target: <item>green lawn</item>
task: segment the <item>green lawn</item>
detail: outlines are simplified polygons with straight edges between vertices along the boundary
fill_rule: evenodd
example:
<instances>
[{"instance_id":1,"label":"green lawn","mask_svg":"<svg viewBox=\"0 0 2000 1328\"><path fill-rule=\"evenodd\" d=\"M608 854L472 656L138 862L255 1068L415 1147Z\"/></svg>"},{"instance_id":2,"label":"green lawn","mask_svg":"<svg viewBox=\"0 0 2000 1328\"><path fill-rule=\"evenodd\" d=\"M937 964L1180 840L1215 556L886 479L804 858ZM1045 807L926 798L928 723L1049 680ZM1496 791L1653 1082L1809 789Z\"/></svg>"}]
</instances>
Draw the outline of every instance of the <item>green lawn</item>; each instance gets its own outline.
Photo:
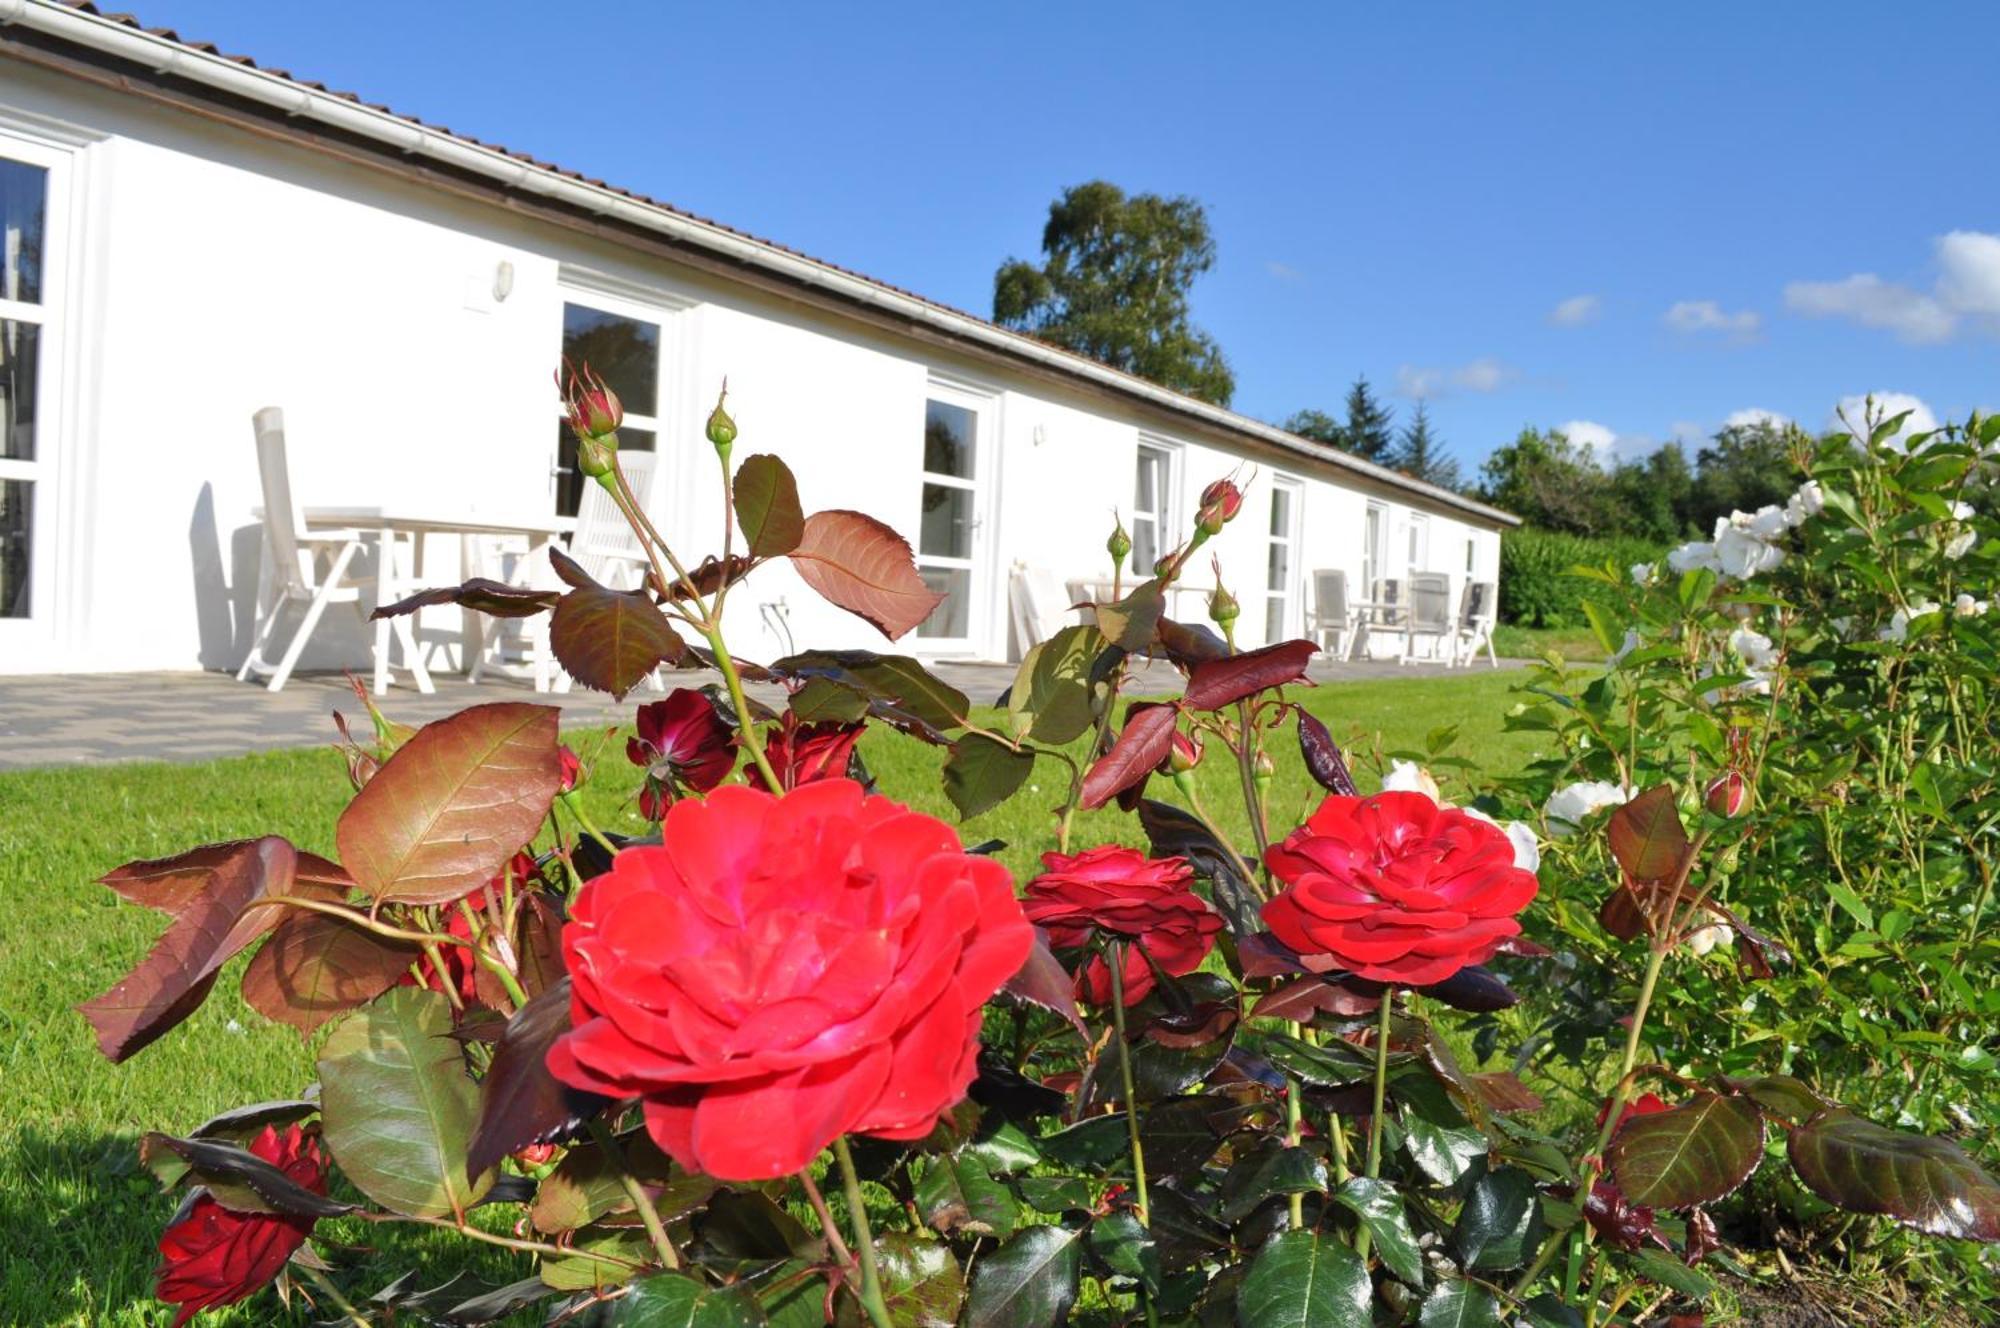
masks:
<instances>
[{"instance_id":1,"label":"green lawn","mask_svg":"<svg viewBox=\"0 0 2000 1328\"><path fill-rule=\"evenodd\" d=\"M332 853L334 821L350 795L340 759L325 747L192 765L149 764L0 773L0 1061L0 1324L166 1325L173 1316L150 1298L153 1245L173 1206L135 1162L134 1142L145 1129L183 1132L224 1107L299 1093L311 1079L311 1057L292 1032L268 1024L242 1004L235 987L243 959L229 965L201 1011L122 1067L102 1060L75 1005L108 987L142 955L161 929L159 916L119 902L93 879L123 861L165 855L198 843L276 832L313 851ZM1372 751L1420 750L1433 730L1458 726L1458 752L1494 772L1516 769L1534 753L1533 736L1500 732L1517 675L1476 671L1449 677L1335 684L1300 693L1365 767ZM522 1275L503 1255L465 1254L447 1232L428 1238L335 1223L321 1226L322 1240L370 1241L373 1251L332 1249L344 1285L372 1291L356 1268L385 1282L430 1247L426 1276L468 1266L495 1281ZM1004 859L1018 874L1031 871L1065 787L1063 767L1046 762L1016 800L963 826L966 841L1005 839ZM893 732L878 732L862 748L884 791L949 819L936 774L942 753ZM636 832L644 828L630 805L636 774L622 759L623 736L592 729L568 736L597 774L589 792L603 826ZM1288 750L1280 752L1273 819L1297 815L1317 796ZM1205 804L1241 831L1245 824L1230 770L1205 765ZM1136 839L1136 822L1113 811L1078 817L1077 844ZM272 1322L276 1303L267 1296L203 1321L235 1325Z\"/></svg>"},{"instance_id":2,"label":"green lawn","mask_svg":"<svg viewBox=\"0 0 2000 1328\"><path fill-rule=\"evenodd\" d=\"M1494 629L1494 643L1497 653L1504 658L1538 658L1551 651L1570 662L1594 661L1606 659L1606 652L1589 627L1563 628L1532 628L1503 624Z\"/></svg>"}]
</instances>

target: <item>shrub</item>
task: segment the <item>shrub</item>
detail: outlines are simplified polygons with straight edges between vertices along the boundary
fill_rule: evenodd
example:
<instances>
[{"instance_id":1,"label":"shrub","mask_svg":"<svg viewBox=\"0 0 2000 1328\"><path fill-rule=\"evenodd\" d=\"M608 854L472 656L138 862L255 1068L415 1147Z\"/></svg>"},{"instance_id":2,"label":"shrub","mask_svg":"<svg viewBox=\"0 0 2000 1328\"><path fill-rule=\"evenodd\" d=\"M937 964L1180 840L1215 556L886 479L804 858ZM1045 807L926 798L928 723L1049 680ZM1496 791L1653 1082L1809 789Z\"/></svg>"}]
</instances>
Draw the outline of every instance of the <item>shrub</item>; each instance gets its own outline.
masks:
<instances>
[{"instance_id":1,"label":"shrub","mask_svg":"<svg viewBox=\"0 0 2000 1328\"><path fill-rule=\"evenodd\" d=\"M1557 628L1580 627L1587 621L1582 605L1586 601L1613 602L1613 598L1597 580L1575 574L1578 567L1623 566L1652 560L1660 553L1657 544L1634 538L1597 538L1527 527L1505 533L1501 545L1500 584L1500 621L1526 627Z\"/></svg>"}]
</instances>

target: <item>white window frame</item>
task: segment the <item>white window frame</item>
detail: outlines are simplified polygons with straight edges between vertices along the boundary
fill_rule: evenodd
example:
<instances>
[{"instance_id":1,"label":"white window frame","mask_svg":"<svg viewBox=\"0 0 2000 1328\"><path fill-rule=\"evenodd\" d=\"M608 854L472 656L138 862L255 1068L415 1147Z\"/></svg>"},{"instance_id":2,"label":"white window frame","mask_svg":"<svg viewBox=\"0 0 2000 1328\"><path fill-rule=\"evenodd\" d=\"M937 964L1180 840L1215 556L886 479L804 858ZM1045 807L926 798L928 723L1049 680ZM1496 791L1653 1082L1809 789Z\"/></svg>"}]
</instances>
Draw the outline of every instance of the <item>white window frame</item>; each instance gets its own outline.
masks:
<instances>
[{"instance_id":1,"label":"white window frame","mask_svg":"<svg viewBox=\"0 0 2000 1328\"><path fill-rule=\"evenodd\" d=\"M663 414L624 413L624 427L652 433L656 458L649 491L636 495L642 507L651 512L660 495L681 493L680 474L688 415L698 407L687 393L683 330L680 315L694 304L687 297L602 273L565 265L559 272L553 323L555 363L559 372L563 351L565 306L575 304L601 312L656 325L660 329L655 397ZM556 503L560 473L559 435L551 429L546 495L551 511ZM552 407L558 423L565 417L559 396Z\"/></svg>"},{"instance_id":2,"label":"white window frame","mask_svg":"<svg viewBox=\"0 0 2000 1328\"><path fill-rule=\"evenodd\" d=\"M1183 448L1178 444L1153 435L1141 434L1134 454L1131 523L1130 531L1134 542L1135 556L1131 571L1135 581L1153 576L1152 564L1140 562L1136 551L1144 547L1138 534L1142 524L1150 528L1155 547L1155 560L1176 548L1180 542L1177 519L1182 509L1180 489L1182 472ZM1158 511L1145 511L1139 508L1137 478L1140 459L1147 453L1158 455L1163 459L1163 477L1157 495Z\"/></svg>"},{"instance_id":3,"label":"white window frame","mask_svg":"<svg viewBox=\"0 0 2000 1328\"><path fill-rule=\"evenodd\" d=\"M1386 504L1370 500L1366 505L1364 517L1360 599L1372 603L1377 592L1377 583L1385 578L1390 534L1389 530L1390 518Z\"/></svg>"},{"instance_id":4,"label":"white window frame","mask_svg":"<svg viewBox=\"0 0 2000 1328\"><path fill-rule=\"evenodd\" d=\"M950 637L913 633L904 640L917 652L926 656L986 656L992 649L996 625L1004 617L1004 607L995 591L993 502L998 485L1001 426L999 392L968 381L931 374L922 399L926 415L929 401L938 401L967 410L973 417L973 464L970 478L932 472L923 467L921 418L916 440L918 517L911 530L915 565L920 569L962 570L968 572L965 636ZM921 494L926 484L971 492L970 549L966 558L922 553Z\"/></svg>"},{"instance_id":5,"label":"white window frame","mask_svg":"<svg viewBox=\"0 0 2000 1328\"><path fill-rule=\"evenodd\" d=\"M83 568L67 554L80 547L76 490L82 459L73 455L70 410L77 388L71 368L77 347L72 315L82 294L71 267L81 246L74 231L83 213L75 197L78 176L74 151L41 138L13 133L0 124L0 156L45 170L42 282L39 302L0 299L0 317L37 325L37 357L35 455L32 460L0 459L0 479L31 483L29 614L19 618L0 618L0 657L36 670L61 667L58 650L77 588L84 583Z\"/></svg>"},{"instance_id":6,"label":"white window frame","mask_svg":"<svg viewBox=\"0 0 2000 1328\"><path fill-rule=\"evenodd\" d=\"M1406 570L1408 574L1426 573L1429 569L1430 541L1430 522L1428 516L1422 513L1410 513L1408 520L1408 562Z\"/></svg>"},{"instance_id":7,"label":"white window frame","mask_svg":"<svg viewBox=\"0 0 2000 1328\"><path fill-rule=\"evenodd\" d=\"M1288 528L1282 535L1270 533L1268 520L1266 524L1267 557L1265 571L1266 645L1288 639L1300 634L1303 577L1301 571L1300 547L1302 540L1305 487L1301 480L1288 476L1273 474L1270 502L1275 503L1280 492L1288 496ZM1269 586L1269 545L1283 544L1287 549L1285 584L1279 587ZM1268 624L1269 605L1273 601L1281 602L1278 632L1271 634Z\"/></svg>"}]
</instances>

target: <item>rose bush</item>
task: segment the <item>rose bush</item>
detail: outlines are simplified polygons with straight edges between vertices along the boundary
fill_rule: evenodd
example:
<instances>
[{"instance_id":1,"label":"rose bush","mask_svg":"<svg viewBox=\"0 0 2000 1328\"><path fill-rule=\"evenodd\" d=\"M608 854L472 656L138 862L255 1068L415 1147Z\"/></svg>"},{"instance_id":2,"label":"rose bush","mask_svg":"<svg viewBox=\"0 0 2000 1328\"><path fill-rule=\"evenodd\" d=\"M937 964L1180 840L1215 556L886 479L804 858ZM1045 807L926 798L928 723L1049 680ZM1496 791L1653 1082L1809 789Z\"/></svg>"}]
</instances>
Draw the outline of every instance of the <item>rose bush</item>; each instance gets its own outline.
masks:
<instances>
[{"instance_id":1,"label":"rose bush","mask_svg":"<svg viewBox=\"0 0 2000 1328\"><path fill-rule=\"evenodd\" d=\"M1381 793L1362 797L1346 751L1297 699L1313 643L1237 648L1238 605L1216 563L1208 629L1164 611L1180 572L1246 505L1237 476L1205 488L1187 540L1127 582L1130 536L1111 533L1112 594L1025 654L1011 688L988 709L905 655L809 650L761 663L733 655L721 629L730 590L770 561L896 640L938 608L904 541L864 513L806 510L782 461L733 453L741 431L719 402L707 421L729 497L720 550L683 559L640 509L617 460L618 401L586 368L565 384L580 468L623 510L649 563L643 591L609 589L555 551L556 592L467 582L376 609L390 616L445 602L500 616L549 613L552 650L576 681L622 696L661 669L712 668L720 681L637 707L627 769L591 772L562 746L553 707L484 704L413 731L370 709L373 741L342 737L353 792L322 858L273 835L118 867L104 884L171 920L151 954L83 1011L114 1061L174 1032L238 954L248 1005L313 1039L317 1088L142 1140L145 1166L187 1199L162 1242L161 1296L187 1316L270 1284L347 1324L490 1323L529 1312L549 1323L1014 1328L1062 1324L1609 1327L1716 1296L1712 1268L1745 1273L1772 1236L1864 1256L1862 1214L1936 1237L1975 1302L1992 1283L1980 1251L2000 1239L2000 1186L1948 1132L1976 1118L1993 1065L1994 998L1966 975L1998 957L1982 927L1991 900L1995 623L1981 612L1996 566L1984 491L2000 424L1890 448L1886 434L1821 444L1793 501L1721 522L1713 539L1604 579L1588 609L1615 660L1583 677L1550 660L1511 720L1549 740L1522 778L1460 792L1448 729L1417 753L1390 753ZM863 739L936 748L944 798L967 818L1026 794L1051 799L1042 873L1024 885L943 822L871 792ZM515 1282L361 1285L360 1250L385 1223L485 1244L521 1262ZM627 841L596 826L586 794L621 775L653 832ZM1186 678L1179 696L1121 703L1131 658L1165 658ZM1327 796L1296 825L1272 787L1292 759ZM1210 810L1225 786L1239 832Z\"/></svg>"}]
</instances>

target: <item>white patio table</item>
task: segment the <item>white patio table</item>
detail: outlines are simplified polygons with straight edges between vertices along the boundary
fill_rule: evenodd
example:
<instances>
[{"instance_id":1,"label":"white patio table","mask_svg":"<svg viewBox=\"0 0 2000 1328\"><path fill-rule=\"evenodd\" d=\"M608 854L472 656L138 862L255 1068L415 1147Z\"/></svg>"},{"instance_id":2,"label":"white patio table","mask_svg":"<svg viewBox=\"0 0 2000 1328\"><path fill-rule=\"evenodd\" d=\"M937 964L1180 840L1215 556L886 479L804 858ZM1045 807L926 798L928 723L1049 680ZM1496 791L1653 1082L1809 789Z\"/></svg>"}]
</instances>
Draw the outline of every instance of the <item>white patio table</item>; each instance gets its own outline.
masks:
<instances>
[{"instance_id":1,"label":"white patio table","mask_svg":"<svg viewBox=\"0 0 2000 1328\"><path fill-rule=\"evenodd\" d=\"M448 512L411 506L336 505L304 507L303 516L307 526L375 532L377 544L377 604L392 604L421 587L424 537L433 535L525 537L530 551L522 566L532 566L535 555L575 528L574 517L465 509ZM392 641L401 647L405 667L421 692L432 693L435 689L418 648L411 615L376 621L373 689L377 695L386 692L393 667ZM481 628L476 624L468 629L467 663L477 656ZM397 550L406 544L410 552L406 571Z\"/></svg>"}]
</instances>

